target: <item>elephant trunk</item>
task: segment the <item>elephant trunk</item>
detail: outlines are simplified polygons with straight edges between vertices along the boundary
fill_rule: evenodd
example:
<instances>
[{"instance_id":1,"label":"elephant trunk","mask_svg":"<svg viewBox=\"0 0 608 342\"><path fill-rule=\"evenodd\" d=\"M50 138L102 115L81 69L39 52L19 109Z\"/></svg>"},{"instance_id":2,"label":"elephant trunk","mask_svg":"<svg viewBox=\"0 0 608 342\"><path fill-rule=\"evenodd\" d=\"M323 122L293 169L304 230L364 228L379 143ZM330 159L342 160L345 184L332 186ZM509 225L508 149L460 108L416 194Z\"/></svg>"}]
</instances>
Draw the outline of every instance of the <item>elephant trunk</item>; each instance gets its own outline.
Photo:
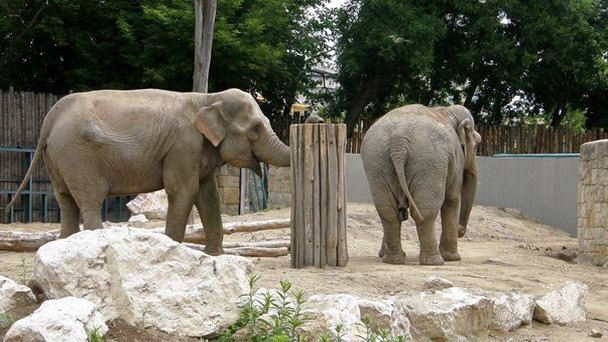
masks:
<instances>
[{"instance_id":1,"label":"elephant trunk","mask_svg":"<svg viewBox=\"0 0 608 342\"><path fill-rule=\"evenodd\" d=\"M274 132L270 132L270 133L266 135L264 139L261 139L261 143L257 149L255 154L259 161L268 163L269 164L282 167L289 167L291 160L290 148L286 145L278 138Z\"/></svg>"},{"instance_id":2,"label":"elephant trunk","mask_svg":"<svg viewBox=\"0 0 608 342\"><path fill-rule=\"evenodd\" d=\"M460 226L458 236L462 237L465 235L469 218L474 202L476 192L477 182L477 174L476 169L474 166L473 169L465 170L463 176L463 182L461 190L461 204L459 222Z\"/></svg>"}]
</instances>

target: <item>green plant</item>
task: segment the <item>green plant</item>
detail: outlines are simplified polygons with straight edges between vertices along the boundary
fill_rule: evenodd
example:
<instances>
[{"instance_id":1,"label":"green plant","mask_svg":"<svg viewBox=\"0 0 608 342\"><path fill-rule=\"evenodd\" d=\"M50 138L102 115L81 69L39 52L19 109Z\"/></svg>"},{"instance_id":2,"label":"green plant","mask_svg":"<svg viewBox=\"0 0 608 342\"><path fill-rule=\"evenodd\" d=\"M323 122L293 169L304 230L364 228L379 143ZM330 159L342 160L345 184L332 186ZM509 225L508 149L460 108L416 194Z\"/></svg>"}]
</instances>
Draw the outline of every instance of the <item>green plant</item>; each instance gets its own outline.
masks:
<instances>
[{"instance_id":1,"label":"green plant","mask_svg":"<svg viewBox=\"0 0 608 342\"><path fill-rule=\"evenodd\" d=\"M29 271L28 268L28 264L25 258L22 258L19 266L21 271L21 283L24 285L26 285L27 281L27 276Z\"/></svg>"},{"instance_id":2,"label":"green plant","mask_svg":"<svg viewBox=\"0 0 608 342\"><path fill-rule=\"evenodd\" d=\"M359 336L366 342L401 342L405 341L405 337L401 335L397 336L392 336L391 333L386 330L380 329L374 329L373 320L369 315L364 315L362 318L362 323L365 329L365 336Z\"/></svg>"},{"instance_id":3,"label":"green plant","mask_svg":"<svg viewBox=\"0 0 608 342\"><path fill-rule=\"evenodd\" d=\"M90 332L87 338L86 342L104 342L105 340L102 334L99 333L99 327L96 327Z\"/></svg>"},{"instance_id":4,"label":"green plant","mask_svg":"<svg viewBox=\"0 0 608 342\"><path fill-rule=\"evenodd\" d=\"M12 325L13 321L14 323L14 318L9 314L4 312L0 312L0 328L7 328Z\"/></svg>"},{"instance_id":5,"label":"green plant","mask_svg":"<svg viewBox=\"0 0 608 342\"><path fill-rule=\"evenodd\" d=\"M301 312L301 307L305 303L303 290L294 291L290 282L285 280L280 282L280 288L276 292L278 299L273 298L272 292L266 293L262 299L255 297L255 284L260 279L259 275L250 274L248 278L249 286L249 292L244 295L245 299L241 307L241 314L239 320L215 340L224 342L233 341L236 333L250 341L261 342L288 342L305 340L298 334L298 328L304 324L305 320Z\"/></svg>"}]
</instances>

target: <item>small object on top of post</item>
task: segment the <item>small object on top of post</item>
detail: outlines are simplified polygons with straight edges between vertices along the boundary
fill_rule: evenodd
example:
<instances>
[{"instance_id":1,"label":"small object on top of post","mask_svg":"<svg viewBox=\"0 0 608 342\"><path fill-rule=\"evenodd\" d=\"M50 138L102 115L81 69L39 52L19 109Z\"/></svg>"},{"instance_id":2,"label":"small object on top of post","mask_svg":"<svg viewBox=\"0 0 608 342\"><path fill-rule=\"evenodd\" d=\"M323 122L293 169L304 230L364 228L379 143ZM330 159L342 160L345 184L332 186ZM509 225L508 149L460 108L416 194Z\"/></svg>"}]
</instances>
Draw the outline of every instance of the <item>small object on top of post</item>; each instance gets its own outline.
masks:
<instances>
[{"instance_id":1,"label":"small object on top of post","mask_svg":"<svg viewBox=\"0 0 608 342\"><path fill-rule=\"evenodd\" d=\"M291 237L291 268L301 268L307 266L323 267L327 265L345 267L348 261L346 230L346 201L345 162L346 128L345 124L300 124L290 126L291 167L292 176Z\"/></svg>"}]
</instances>

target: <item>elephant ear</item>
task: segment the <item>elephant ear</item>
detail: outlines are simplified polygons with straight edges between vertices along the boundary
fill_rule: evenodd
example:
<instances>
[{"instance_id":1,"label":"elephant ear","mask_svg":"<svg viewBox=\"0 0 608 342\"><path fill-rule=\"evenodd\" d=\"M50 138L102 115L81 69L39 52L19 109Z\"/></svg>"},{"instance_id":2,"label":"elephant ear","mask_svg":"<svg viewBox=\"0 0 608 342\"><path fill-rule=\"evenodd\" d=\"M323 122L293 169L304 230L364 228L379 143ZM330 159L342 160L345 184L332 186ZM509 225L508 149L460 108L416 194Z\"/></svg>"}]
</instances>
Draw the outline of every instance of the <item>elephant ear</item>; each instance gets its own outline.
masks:
<instances>
[{"instance_id":1,"label":"elephant ear","mask_svg":"<svg viewBox=\"0 0 608 342\"><path fill-rule=\"evenodd\" d=\"M222 111L222 102L219 101L201 109L197 114L196 127L216 148L226 136L226 124L227 122L224 114Z\"/></svg>"},{"instance_id":2,"label":"elephant ear","mask_svg":"<svg viewBox=\"0 0 608 342\"><path fill-rule=\"evenodd\" d=\"M468 169L472 165L474 165L475 152L475 148L480 142L481 138L477 132L475 131L473 123L471 119L466 118L459 124L458 129L458 135L460 143L463 147L465 162L465 168Z\"/></svg>"}]
</instances>

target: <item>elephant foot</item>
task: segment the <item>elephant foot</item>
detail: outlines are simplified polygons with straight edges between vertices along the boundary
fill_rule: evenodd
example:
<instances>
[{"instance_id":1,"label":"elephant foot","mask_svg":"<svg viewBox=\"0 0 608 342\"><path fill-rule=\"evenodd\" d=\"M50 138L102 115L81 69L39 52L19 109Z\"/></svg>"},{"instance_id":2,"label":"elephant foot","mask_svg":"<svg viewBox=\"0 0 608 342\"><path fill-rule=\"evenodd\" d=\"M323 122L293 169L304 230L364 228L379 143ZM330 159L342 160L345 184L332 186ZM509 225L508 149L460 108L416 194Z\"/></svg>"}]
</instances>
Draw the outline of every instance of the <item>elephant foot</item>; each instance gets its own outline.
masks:
<instances>
[{"instance_id":1,"label":"elephant foot","mask_svg":"<svg viewBox=\"0 0 608 342\"><path fill-rule=\"evenodd\" d=\"M384 245L382 245L378 253L378 257L383 258L385 254L385 250Z\"/></svg>"},{"instance_id":2,"label":"elephant foot","mask_svg":"<svg viewBox=\"0 0 608 342\"><path fill-rule=\"evenodd\" d=\"M204 253L205 253L212 256L216 256L224 254L224 251L222 247L214 247L207 245L204 249Z\"/></svg>"},{"instance_id":3,"label":"elephant foot","mask_svg":"<svg viewBox=\"0 0 608 342\"><path fill-rule=\"evenodd\" d=\"M441 250L441 255L444 261L459 261L461 260L461 256L459 252L458 251L454 252L450 252L443 250Z\"/></svg>"},{"instance_id":4,"label":"elephant foot","mask_svg":"<svg viewBox=\"0 0 608 342\"><path fill-rule=\"evenodd\" d=\"M406 256L404 252L402 252L397 254L393 254L383 253L382 259L383 258L383 263L394 264L405 264L406 258ZM382 249L381 252L383 252Z\"/></svg>"},{"instance_id":5,"label":"elephant foot","mask_svg":"<svg viewBox=\"0 0 608 342\"><path fill-rule=\"evenodd\" d=\"M444 265L444 260L440 254L439 253L431 254L423 254L421 253L419 257L420 263L422 265Z\"/></svg>"}]
</instances>

